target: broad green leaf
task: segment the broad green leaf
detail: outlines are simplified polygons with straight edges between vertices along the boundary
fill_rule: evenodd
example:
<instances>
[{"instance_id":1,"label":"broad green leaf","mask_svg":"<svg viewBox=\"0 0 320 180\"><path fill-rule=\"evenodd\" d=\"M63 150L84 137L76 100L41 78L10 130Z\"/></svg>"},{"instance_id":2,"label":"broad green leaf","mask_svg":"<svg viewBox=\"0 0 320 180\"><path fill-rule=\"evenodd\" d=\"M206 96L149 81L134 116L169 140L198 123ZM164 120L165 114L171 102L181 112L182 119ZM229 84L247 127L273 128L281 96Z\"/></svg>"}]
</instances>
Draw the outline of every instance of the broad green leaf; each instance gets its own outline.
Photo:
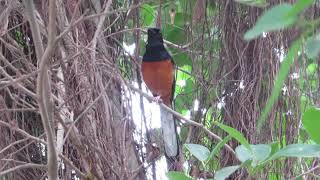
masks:
<instances>
[{"instance_id":1,"label":"broad green leaf","mask_svg":"<svg viewBox=\"0 0 320 180\"><path fill-rule=\"evenodd\" d=\"M249 143L246 139L240 132L233 128L225 125L221 123L217 122L215 122L215 124L225 131L231 136L241 143L243 145L249 150L251 151L251 148Z\"/></svg>"},{"instance_id":2,"label":"broad green leaf","mask_svg":"<svg viewBox=\"0 0 320 180\"><path fill-rule=\"evenodd\" d=\"M164 39L174 44L179 45L185 44L187 41L186 35L184 31L181 28L170 25L163 30Z\"/></svg>"},{"instance_id":3,"label":"broad green leaf","mask_svg":"<svg viewBox=\"0 0 320 180\"><path fill-rule=\"evenodd\" d=\"M186 80L186 84L183 88L183 92L182 90L181 94L184 94L180 97L183 99L183 103L186 107L190 107L189 108L193 106L193 104L195 97L194 88L195 90L195 85L193 79L194 78L190 78Z\"/></svg>"},{"instance_id":4,"label":"broad green leaf","mask_svg":"<svg viewBox=\"0 0 320 180\"><path fill-rule=\"evenodd\" d=\"M208 148L204 146L197 144L185 144L185 147L189 150L191 154L195 156L198 160L203 161L205 161L209 156L210 152Z\"/></svg>"},{"instance_id":5,"label":"broad green leaf","mask_svg":"<svg viewBox=\"0 0 320 180\"><path fill-rule=\"evenodd\" d=\"M302 118L302 122L304 127L307 131L312 139L313 140L317 143L320 144L320 132L319 134L320 126L320 110L313 107L313 108L306 109L308 110L303 114Z\"/></svg>"},{"instance_id":6,"label":"broad green leaf","mask_svg":"<svg viewBox=\"0 0 320 180\"><path fill-rule=\"evenodd\" d=\"M180 142L185 142L187 138L189 130L189 127L184 126L179 129L181 129L179 134L180 140Z\"/></svg>"},{"instance_id":7,"label":"broad green leaf","mask_svg":"<svg viewBox=\"0 0 320 180\"><path fill-rule=\"evenodd\" d=\"M180 13L176 13L174 21L174 25L179 27L182 28L184 26L186 14Z\"/></svg>"},{"instance_id":8,"label":"broad green leaf","mask_svg":"<svg viewBox=\"0 0 320 180\"><path fill-rule=\"evenodd\" d=\"M294 41L292 45L289 49L287 56L284 59L280 67L280 69L275 81L275 84L272 90L271 95L268 100L259 120L258 119L258 124L257 126L259 131L264 124L267 117L274 104L277 100L282 90L283 85L287 77L290 70L290 68L294 62L296 56L300 50L302 42L301 39L297 39L299 40Z\"/></svg>"},{"instance_id":9,"label":"broad green leaf","mask_svg":"<svg viewBox=\"0 0 320 180\"><path fill-rule=\"evenodd\" d=\"M312 63L308 65L307 68L307 72L310 76L311 75L313 74L316 73L318 65L316 63Z\"/></svg>"},{"instance_id":10,"label":"broad green leaf","mask_svg":"<svg viewBox=\"0 0 320 180\"><path fill-rule=\"evenodd\" d=\"M155 16L155 12L153 8L149 5L147 4L143 4L145 5L142 5L140 13L140 18L141 20L143 25L145 26L149 26L154 22Z\"/></svg>"},{"instance_id":11,"label":"broad green leaf","mask_svg":"<svg viewBox=\"0 0 320 180\"><path fill-rule=\"evenodd\" d=\"M227 136L221 141L216 145L210 154L207 160L209 160L213 158L220 150L229 140L231 140L232 137L229 135Z\"/></svg>"},{"instance_id":12,"label":"broad green leaf","mask_svg":"<svg viewBox=\"0 0 320 180\"><path fill-rule=\"evenodd\" d=\"M250 6L257 7L265 7L269 5L270 4L265 1L267 0L235 0L236 2Z\"/></svg>"},{"instance_id":13,"label":"broad green leaf","mask_svg":"<svg viewBox=\"0 0 320 180\"><path fill-rule=\"evenodd\" d=\"M193 179L189 177L182 172L174 171L168 171L170 172L166 173L166 175L169 179L170 180L191 180Z\"/></svg>"},{"instance_id":14,"label":"broad green leaf","mask_svg":"<svg viewBox=\"0 0 320 180\"><path fill-rule=\"evenodd\" d=\"M178 67L181 67L185 65L191 66L192 64L192 62L190 56L186 53L178 49L174 48L170 48L170 50L172 57L174 61Z\"/></svg>"},{"instance_id":15,"label":"broad green leaf","mask_svg":"<svg viewBox=\"0 0 320 180\"><path fill-rule=\"evenodd\" d=\"M306 158L319 157L320 155L320 145L310 144L292 144L283 148L278 151L272 156L271 156L270 160L273 160L282 157L289 157Z\"/></svg>"},{"instance_id":16,"label":"broad green leaf","mask_svg":"<svg viewBox=\"0 0 320 180\"><path fill-rule=\"evenodd\" d=\"M238 169L241 167L238 164L237 166L233 166L225 167L217 171L216 172L214 176L214 180L224 180L230 176L232 174Z\"/></svg>"},{"instance_id":17,"label":"broad green leaf","mask_svg":"<svg viewBox=\"0 0 320 180\"><path fill-rule=\"evenodd\" d=\"M311 5L314 1L315 0L298 0L293 6L291 10L288 14L289 18L291 16L295 16L297 15Z\"/></svg>"},{"instance_id":18,"label":"broad green leaf","mask_svg":"<svg viewBox=\"0 0 320 180\"><path fill-rule=\"evenodd\" d=\"M279 142L274 142L270 144L271 148L271 153L270 154L272 155L277 152L280 148L280 146Z\"/></svg>"},{"instance_id":19,"label":"broad green leaf","mask_svg":"<svg viewBox=\"0 0 320 180\"><path fill-rule=\"evenodd\" d=\"M287 16L292 9L292 5L285 3L278 5L266 11L258 20L255 26L245 33L244 38L246 40L251 40L256 38L263 33L265 33L280 30L286 28L290 26L296 21L297 17L295 16Z\"/></svg>"},{"instance_id":20,"label":"broad green leaf","mask_svg":"<svg viewBox=\"0 0 320 180\"><path fill-rule=\"evenodd\" d=\"M316 58L318 55L320 51L320 39L318 37L314 36L314 37L309 38L306 43L306 54L308 57L309 58Z\"/></svg>"},{"instance_id":21,"label":"broad green leaf","mask_svg":"<svg viewBox=\"0 0 320 180\"><path fill-rule=\"evenodd\" d=\"M270 145L263 144L260 144L256 145L250 145L252 152L251 152L246 148L242 145L238 146L235 151L238 158L241 162L244 162L248 160L252 160L252 166L255 167L261 162L262 162L268 158L271 152L271 148Z\"/></svg>"},{"instance_id":22,"label":"broad green leaf","mask_svg":"<svg viewBox=\"0 0 320 180\"><path fill-rule=\"evenodd\" d=\"M253 159L252 155L253 156L251 152L246 148L242 145L238 146L235 150L237 158L242 162L244 162L248 160L252 160Z\"/></svg>"}]
</instances>

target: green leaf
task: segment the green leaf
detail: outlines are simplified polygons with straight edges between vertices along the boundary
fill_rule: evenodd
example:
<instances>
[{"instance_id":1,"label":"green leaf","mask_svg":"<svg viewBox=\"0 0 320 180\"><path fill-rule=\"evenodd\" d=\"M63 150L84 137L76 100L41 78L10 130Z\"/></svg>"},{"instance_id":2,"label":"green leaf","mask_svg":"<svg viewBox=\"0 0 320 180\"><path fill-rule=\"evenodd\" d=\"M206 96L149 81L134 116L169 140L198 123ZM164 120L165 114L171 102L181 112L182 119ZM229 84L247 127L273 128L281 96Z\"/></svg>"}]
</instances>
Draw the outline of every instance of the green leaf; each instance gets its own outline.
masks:
<instances>
[{"instance_id":1,"label":"green leaf","mask_svg":"<svg viewBox=\"0 0 320 180\"><path fill-rule=\"evenodd\" d=\"M284 59L280 67L280 69L275 81L275 84L272 90L271 95L268 100L259 120L258 119L258 124L257 126L259 131L264 124L267 117L274 104L277 100L282 90L283 85L285 81L290 70L291 65L293 64L296 57L296 56L300 50L302 42L302 41L303 40L299 39L295 41L294 41L288 52L287 56Z\"/></svg>"},{"instance_id":2,"label":"green leaf","mask_svg":"<svg viewBox=\"0 0 320 180\"><path fill-rule=\"evenodd\" d=\"M289 18L291 16L295 16L297 15L311 5L314 1L315 0L298 0L293 6L291 10L288 14Z\"/></svg>"},{"instance_id":3,"label":"green leaf","mask_svg":"<svg viewBox=\"0 0 320 180\"><path fill-rule=\"evenodd\" d=\"M170 48L170 51L173 59L177 66L180 67L187 65L190 66L192 65L192 62L190 56L186 53L178 49L172 48Z\"/></svg>"},{"instance_id":4,"label":"green leaf","mask_svg":"<svg viewBox=\"0 0 320 180\"><path fill-rule=\"evenodd\" d=\"M320 144L320 136L319 132L320 128L320 110L313 107L313 108L306 109L308 110L303 114L302 118L302 122L304 127L307 131L312 139L317 143Z\"/></svg>"},{"instance_id":5,"label":"green leaf","mask_svg":"<svg viewBox=\"0 0 320 180\"><path fill-rule=\"evenodd\" d=\"M180 142L185 142L187 138L189 130L189 127L183 126L183 128L182 126L179 134L180 140Z\"/></svg>"},{"instance_id":6,"label":"green leaf","mask_svg":"<svg viewBox=\"0 0 320 180\"><path fill-rule=\"evenodd\" d=\"M169 179L170 180L191 180L193 179L189 177L182 172L174 171L168 171L170 172L166 173L166 175Z\"/></svg>"},{"instance_id":7,"label":"green leaf","mask_svg":"<svg viewBox=\"0 0 320 180\"><path fill-rule=\"evenodd\" d=\"M278 151L272 156L271 156L270 160L273 160L282 157L291 157L304 158L308 158L319 157L320 155L320 145L310 144L291 144Z\"/></svg>"},{"instance_id":8,"label":"green leaf","mask_svg":"<svg viewBox=\"0 0 320 180\"><path fill-rule=\"evenodd\" d=\"M235 0L236 2L250 6L257 7L265 7L269 5L270 4L265 1L267 0Z\"/></svg>"},{"instance_id":9,"label":"green leaf","mask_svg":"<svg viewBox=\"0 0 320 180\"><path fill-rule=\"evenodd\" d=\"M149 26L154 22L155 16L155 12L153 8L149 5L147 4L145 4L141 6L140 17L141 20L143 25L145 26Z\"/></svg>"},{"instance_id":10,"label":"green leaf","mask_svg":"<svg viewBox=\"0 0 320 180\"><path fill-rule=\"evenodd\" d=\"M258 20L255 26L245 33L244 38L246 40L251 40L256 38L263 33L265 33L283 29L288 27L290 26L296 21L297 17L295 16L287 16L292 9L292 5L285 3L283 3L272 8L265 12Z\"/></svg>"},{"instance_id":11,"label":"green leaf","mask_svg":"<svg viewBox=\"0 0 320 180\"><path fill-rule=\"evenodd\" d=\"M203 161L205 161L209 156L210 152L208 148L204 146L197 144L185 144L185 147L189 150L191 154L195 156L198 160Z\"/></svg>"},{"instance_id":12,"label":"green leaf","mask_svg":"<svg viewBox=\"0 0 320 180\"><path fill-rule=\"evenodd\" d=\"M176 13L174 21L174 25L179 27L182 28L184 26L185 22L185 18L187 15L183 13Z\"/></svg>"},{"instance_id":13,"label":"green leaf","mask_svg":"<svg viewBox=\"0 0 320 180\"><path fill-rule=\"evenodd\" d=\"M246 148L242 145L238 146L235 151L238 158L241 162L244 162L248 160L252 160L252 166L255 167L261 162L262 162L268 158L271 152L271 148L270 145L263 144L260 144L256 145L250 145L252 152L251 152Z\"/></svg>"},{"instance_id":14,"label":"green leaf","mask_svg":"<svg viewBox=\"0 0 320 180\"><path fill-rule=\"evenodd\" d=\"M225 131L231 136L241 143L243 145L249 150L251 151L251 148L249 143L246 139L240 132L233 128L225 125L221 123L217 122L215 122L215 124Z\"/></svg>"},{"instance_id":15,"label":"green leaf","mask_svg":"<svg viewBox=\"0 0 320 180\"><path fill-rule=\"evenodd\" d=\"M317 70L318 65L316 63L312 63L308 65L307 68L307 73L310 75L315 74Z\"/></svg>"},{"instance_id":16,"label":"green leaf","mask_svg":"<svg viewBox=\"0 0 320 180\"><path fill-rule=\"evenodd\" d=\"M272 155L277 152L280 148L280 146L279 142L275 141L277 142L274 142L270 144L271 148L271 153L270 154Z\"/></svg>"},{"instance_id":17,"label":"green leaf","mask_svg":"<svg viewBox=\"0 0 320 180\"><path fill-rule=\"evenodd\" d=\"M210 154L208 158L208 160L212 159L220 150L229 140L231 140L232 137L229 135L227 136L221 141L216 145Z\"/></svg>"},{"instance_id":18,"label":"green leaf","mask_svg":"<svg viewBox=\"0 0 320 180\"><path fill-rule=\"evenodd\" d=\"M310 38L309 38L306 43L306 54L308 57L309 58L316 58L318 55L320 51L320 39L315 36Z\"/></svg>"},{"instance_id":19,"label":"green leaf","mask_svg":"<svg viewBox=\"0 0 320 180\"><path fill-rule=\"evenodd\" d=\"M238 164L237 166L233 166L225 167L217 171L216 172L214 176L214 180L223 180L227 178L232 174L238 169L239 169L240 166Z\"/></svg>"}]
</instances>

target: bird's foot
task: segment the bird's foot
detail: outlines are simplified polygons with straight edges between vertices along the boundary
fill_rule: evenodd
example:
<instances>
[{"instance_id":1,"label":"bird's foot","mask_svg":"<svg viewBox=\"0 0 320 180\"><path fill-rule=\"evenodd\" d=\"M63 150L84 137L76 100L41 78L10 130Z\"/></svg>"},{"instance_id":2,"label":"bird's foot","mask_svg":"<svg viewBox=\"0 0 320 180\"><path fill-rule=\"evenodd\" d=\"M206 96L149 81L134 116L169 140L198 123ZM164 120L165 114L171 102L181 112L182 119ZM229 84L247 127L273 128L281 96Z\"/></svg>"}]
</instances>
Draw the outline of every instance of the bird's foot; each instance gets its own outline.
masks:
<instances>
[{"instance_id":1,"label":"bird's foot","mask_svg":"<svg viewBox=\"0 0 320 180\"><path fill-rule=\"evenodd\" d=\"M161 98L161 96L155 96L155 98L154 96L152 100L157 103L159 104L163 102Z\"/></svg>"}]
</instances>

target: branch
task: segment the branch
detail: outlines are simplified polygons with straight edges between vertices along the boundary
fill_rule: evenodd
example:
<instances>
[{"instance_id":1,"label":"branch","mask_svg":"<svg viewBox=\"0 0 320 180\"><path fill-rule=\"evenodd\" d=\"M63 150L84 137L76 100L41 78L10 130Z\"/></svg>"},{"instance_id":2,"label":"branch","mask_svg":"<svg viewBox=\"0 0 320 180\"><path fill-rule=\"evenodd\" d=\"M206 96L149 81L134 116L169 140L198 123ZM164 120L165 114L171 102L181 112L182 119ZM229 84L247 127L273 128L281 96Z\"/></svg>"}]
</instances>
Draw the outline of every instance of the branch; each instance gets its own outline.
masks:
<instances>
[{"instance_id":1,"label":"branch","mask_svg":"<svg viewBox=\"0 0 320 180\"><path fill-rule=\"evenodd\" d=\"M54 49L55 43L56 29L55 25L56 15L56 11L55 0L49 0L49 12L48 35L48 43L46 48L44 52L38 25L36 22L35 11L34 5L32 0L25 0L24 2L28 13L30 26L32 34L33 39L35 43L36 52L39 69L39 74L37 78L37 98L43 126L47 137L48 157L48 179L53 180L58 179L58 170L57 153L55 147L54 133L53 126L53 105L51 97L51 92L50 79L48 75L48 65L51 58L51 55Z\"/></svg>"},{"instance_id":2,"label":"branch","mask_svg":"<svg viewBox=\"0 0 320 180\"><path fill-rule=\"evenodd\" d=\"M25 139L18 140L14 142L3 148L0 152L0 154L1 154L10 148L15 145L26 141L30 139L28 138L23 138Z\"/></svg>"},{"instance_id":3,"label":"branch","mask_svg":"<svg viewBox=\"0 0 320 180\"><path fill-rule=\"evenodd\" d=\"M182 120L191 125L194 126L202 128L203 130L215 139L219 141L222 141L223 139L217 135L212 132L201 124L199 123L184 117L184 116L177 112L173 110L164 104L162 103L160 103L158 104L169 112L171 113L180 120ZM153 101L154 98L146 93L137 88L130 84L127 84L131 89L137 92L147 98L148 100ZM231 153L235 155L235 153L233 149L227 144L224 144L225 148L229 150Z\"/></svg>"},{"instance_id":4,"label":"branch","mask_svg":"<svg viewBox=\"0 0 320 180\"><path fill-rule=\"evenodd\" d=\"M313 167L305 172L304 172L301 174L291 179L291 180L295 180L299 178L299 177L303 177L303 176L311 173L317 169L320 168L320 165L316 165L318 166Z\"/></svg>"},{"instance_id":5,"label":"branch","mask_svg":"<svg viewBox=\"0 0 320 180\"><path fill-rule=\"evenodd\" d=\"M103 97L104 94L105 96L105 92L107 88L109 88L110 83L111 85L111 80L113 79L113 75L107 83L106 86L102 89L100 94L89 104L86 107L77 117L72 123L69 127L69 128L66 134L65 135L63 142L63 144L65 143L69 135L75 126L75 125L89 110L98 102L101 97Z\"/></svg>"},{"instance_id":6,"label":"branch","mask_svg":"<svg viewBox=\"0 0 320 180\"><path fill-rule=\"evenodd\" d=\"M93 62L97 61L96 60L96 49L98 38L98 37L100 34L102 30L106 16L101 16L97 24L97 27L93 38L91 42L92 43L91 50L91 57ZM108 13L109 11L110 5L111 7L112 0L108 0L108 2L107 2L104 10L103 13Z\"/></svg>"},{"instance_id":7,"label":"branch","mask_svg":"<svg viewBox=\"0 0 320 180\"><path fill-rule=\"evenodd\" d=\"M11 80L7 82L0 82L1 88L0 86L0 90L1 90L9 86L14 86L12 85L18 84L18 86L23 86L17 83L19 83L19 82L27 79L31 77L36 75L39 71L40 70L34 71L28 74L23 75L20 77L15 79L11 78L8 78ZM33 95L35 95L34 92ZM1 58L1 54L0 56Z\"/></svg>"},{"instance_id":8,"label":"branch","mask_svg":"<svg viewBox=\"0 0 320 180\"><path fill-rule=\"evenodd\" d=\"M85 179L88 177L83 173L73 164L71 160L70 160L62 154L59 154L59 156L63 161L66 165L70 166L73 170L76 170L74 171L84 179Z\"/></svg>"},{"instance_id":9,"label":"branch","mask_svg":"<svg viewBox=\"0 0 320 180\"><path fill-rule=\"evenodd\" d=\"M47 142L37 137L31 135L25 131L15 126L11 125L11 124L0 120L0 125L7 126L5 127L11 128L9 129L15 131L28 138L32 140L34 140L41 143L46 144L47 144Z\"/></svg>"},{"instance_id":10,"label":"branch","mask_svg":"<svg viewBox=\"0 0 320 180\"><path fill-rule=\"evenodd\" d=\"M38 164L31 163L27 163L25 164L16 166L12 168L0 172L0 177L1 177L9 173L22 169L31 168L46 169L47 167L46 165Z\"/></svg>"},{"instance_id":11,"label":"branch","mask_svg":"<svg viewBox=\"0 0 320 180\"><path fill-rule=\"evenodd\" d=\"M36 99L37 95L36 97L36 94L29 90L25 87L19 83L17 83L17 87L22 90L27 94L33 98ZM15 81L12 76L11 76L6 72L4 68L0 66L0 74L2 74L12 82ZM1 55L0 57L1 59ZM2 87L1 88L2 90Z\"/></svg>"},{"instance_id":12,"label":"branch","mask_svg":"<svg viewBox=\"0 0 320 180\"><path fill-rule=\"evenodd\" d=\"M3 121L0 121L0 125L2 125L7 127L11 130L15 131L26 137L26 138L17 141L9 145L0 151L0 155L2 153L9 148L14 145L25 141L28 140L33 140L37 142L39 142L45 145L48 145L47 142L37 137L33 136L29 134L25 131L19 128L15 127L10 124ZM73 164L69 159L62 154L59 154L59 156L63 161L64 163L68 165L72 168L82 177L86 177L84 173L83 173L74 165ZM12 169L10 172L21 169L22 168L17 168L19 169ZM2 171L1 173L3 173ZM1 178L1 174L0 176Z\"/></svg>"}]
</instances>

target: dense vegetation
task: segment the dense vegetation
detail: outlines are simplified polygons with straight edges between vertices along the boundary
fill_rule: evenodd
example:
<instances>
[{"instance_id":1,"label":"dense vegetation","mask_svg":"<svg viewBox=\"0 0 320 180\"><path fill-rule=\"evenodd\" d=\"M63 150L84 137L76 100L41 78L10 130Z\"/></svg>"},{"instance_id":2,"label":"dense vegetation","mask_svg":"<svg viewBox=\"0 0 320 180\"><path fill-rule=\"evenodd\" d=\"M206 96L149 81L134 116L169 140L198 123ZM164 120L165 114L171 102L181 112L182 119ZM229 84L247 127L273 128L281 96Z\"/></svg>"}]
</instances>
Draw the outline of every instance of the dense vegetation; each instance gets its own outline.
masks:
<instances>
[{"instance_id":1,"label":"dense vegetation","mask_svg":"<svg viewBox=\"0 0 320 180\"><path fill-rule=\"evenodd\" d=\"M179 126L179 134L184 160L184 172L167 172L167 177L174 180L198 178L219 179L246 179L315 179L320 177L320 138L319 134L320 124L320 38L319 34L320 16L320 2L316 0L234 0L144 0L87 0L0 0L0 179L70 179L155 179L161 167L156 164L163 155L161 137L151 126L153 118L147 111L147 100L153 99L146 91L140 72L141 57L145 51L147 27L161 26L166 46L177 65L174 109Z\"/></svg>"}]
</instances>

